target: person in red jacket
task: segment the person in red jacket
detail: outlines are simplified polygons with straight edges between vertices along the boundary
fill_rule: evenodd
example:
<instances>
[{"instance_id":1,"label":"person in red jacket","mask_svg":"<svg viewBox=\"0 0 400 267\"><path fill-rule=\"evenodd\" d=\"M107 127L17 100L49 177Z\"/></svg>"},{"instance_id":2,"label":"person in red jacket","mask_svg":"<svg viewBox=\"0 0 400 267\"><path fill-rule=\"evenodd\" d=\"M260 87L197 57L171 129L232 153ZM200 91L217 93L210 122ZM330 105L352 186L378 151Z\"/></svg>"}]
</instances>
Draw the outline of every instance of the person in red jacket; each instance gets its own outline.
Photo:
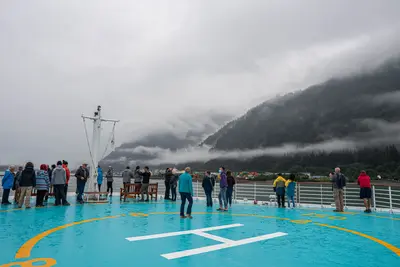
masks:
<instances>
[{"instance_id":1,"label":"person in red jacket","mask_svg":"<svg viewBox=\"0 0 400 267\"><path fill-rule=\"evenodd\" d=\"M70 171L68 167L68 162L64 160L63 159L63 164L62 166L66 172L66 179L65 192L65 196L67 196L68 188L68 184L70 177Z\"/></svg>"},{"instance_id":2,"label":"person in red jacket","mask_svg":"<svg viewBox=\"0 0 400 267\"><path fill-rule=\"evenodd\" d=\"M363 199L366 210L363 212L370 213L371 213L371 199L372 195L370 178L366 173L365 171L361 171L360 175L358 178L357 183L359 184L360 188L360 199Z\"/></svg>"}]
</instances>

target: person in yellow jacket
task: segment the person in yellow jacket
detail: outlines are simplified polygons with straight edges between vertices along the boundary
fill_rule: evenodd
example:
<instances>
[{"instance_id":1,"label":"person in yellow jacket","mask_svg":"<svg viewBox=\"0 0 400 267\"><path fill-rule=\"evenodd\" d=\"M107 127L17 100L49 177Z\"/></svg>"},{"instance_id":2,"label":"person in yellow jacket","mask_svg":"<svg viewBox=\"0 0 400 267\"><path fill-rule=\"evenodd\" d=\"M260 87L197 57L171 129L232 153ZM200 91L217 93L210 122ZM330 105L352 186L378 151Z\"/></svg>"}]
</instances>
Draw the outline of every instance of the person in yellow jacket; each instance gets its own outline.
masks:
<instances>
[{"instance_id":1,"label":"person in yellow jacket","mask_svg":"<svg viewBox=\"0 0 400 267\"><path fill-rule=\"evenodd\" d=\"M286 180L283 178L281 173L279 173L277 178L274 181L273 186L274 190L276 193L277 197L278 207L282 207L285 208L285 188Z\"/></svg>"}]
</instances>

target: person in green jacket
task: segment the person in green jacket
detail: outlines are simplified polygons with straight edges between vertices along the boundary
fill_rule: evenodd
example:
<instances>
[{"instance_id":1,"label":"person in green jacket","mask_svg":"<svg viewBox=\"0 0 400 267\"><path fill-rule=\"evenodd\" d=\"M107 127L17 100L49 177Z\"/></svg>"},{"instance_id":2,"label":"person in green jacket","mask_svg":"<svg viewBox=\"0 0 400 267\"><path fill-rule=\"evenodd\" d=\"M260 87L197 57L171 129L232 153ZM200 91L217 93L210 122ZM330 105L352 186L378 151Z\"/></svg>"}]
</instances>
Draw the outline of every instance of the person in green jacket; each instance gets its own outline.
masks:
<instances>
[{"instance_id":1,"label":"person in green jacket","mask_svg":"<svg viewBox=\"0 0 400 267\"><path fill-rule=\"evenodd\" d=\"M179 180L179 191L181 198L181 202L180 215L181 219L188 218L192 219L191 212L192 212L193 198L193 192L192 177L190 174L191 170L190 167L186 167L184 173L180 175ZM187 199L189 203L187 210L187 216L185 216L184 212L186 201Z\"/></svg>"}]
</instances>

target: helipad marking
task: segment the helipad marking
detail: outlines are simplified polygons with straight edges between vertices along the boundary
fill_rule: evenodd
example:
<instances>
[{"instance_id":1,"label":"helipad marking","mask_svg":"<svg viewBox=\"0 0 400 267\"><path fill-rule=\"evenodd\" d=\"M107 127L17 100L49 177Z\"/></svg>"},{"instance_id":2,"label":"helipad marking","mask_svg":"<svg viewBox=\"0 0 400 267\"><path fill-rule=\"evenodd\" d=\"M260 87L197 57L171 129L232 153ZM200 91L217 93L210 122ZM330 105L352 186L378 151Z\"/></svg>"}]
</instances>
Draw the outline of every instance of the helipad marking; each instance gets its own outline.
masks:
<instances>
[{"instance_id":1,"label":"helipad marking","mask_svg":"<svg viewBox=\"0 0 400 267\"><path fill-rule=\"evenodd\" d=\"M223 249L252 243L287 235L287 233L278 232L270 234L238 240L232 240L217 236L205 232L244 226L243 224L229 224L231 225L218 226L185 231L174 232L159 234L149 235L145 236L131 237L126 238L126 240L131 241L136 241L154 239L176 236L184 235L193 234L216 241L221 242L222 244L200 247L201 248L192 249L170 253L160 255L169 260L210 252Z\"/></svg>"},{"instance_id":2,"label":"helipad marking","mask_svg":"<svg viewBox=\"0 0 400 267\"><path fill-rule=\"evenodd\" d=\"M205 228L193 230L174 232L172 232L160 234L151 235L134 237L130 237L126 238L126 240L131 241L136 241L152 239L162 238L174 236L185 235L191 234L195 234L201 231L202 232L218 230L236 227L245 226L242 224L230 224L232 225L228 225L213 227Z\"/></svg>"},{"instance_id":3,"label":"helipad marking","mask_svg":"<svg viewBox=\"0 0 400 267\"><path fill-rule=\"evenodd\" d=\"M270 234L249 238L236 241L231 241L227 243L225 243L209 246L193 249L177 252L165 254L160 255L169 260L176 259L209 252L228 248L244 245L261 241L265 240L279 237L288 235L286 234L288 233L277 232L275 233Z\"/></svg>"}]
</instances>

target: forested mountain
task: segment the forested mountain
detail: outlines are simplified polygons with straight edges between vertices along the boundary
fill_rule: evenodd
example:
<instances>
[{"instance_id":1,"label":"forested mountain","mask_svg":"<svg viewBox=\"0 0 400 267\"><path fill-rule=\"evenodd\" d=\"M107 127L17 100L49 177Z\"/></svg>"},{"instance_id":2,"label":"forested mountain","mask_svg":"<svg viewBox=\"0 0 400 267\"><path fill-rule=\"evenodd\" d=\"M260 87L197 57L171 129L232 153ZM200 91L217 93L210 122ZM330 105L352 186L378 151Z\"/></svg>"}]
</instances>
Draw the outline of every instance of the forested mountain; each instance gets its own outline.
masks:
<instances>
[{"instance_id":1,"label":"forested mountain","mask_svg":"<svg viewBox=\"0 0 400 267\"><path fill-rule=\"evenodd\" d=\"M213 150L255 149L265 147L277 147L287 144L295 144L300 147L318 143L328 143L333 140L345 140L355 145L354 146L337 150L333 141L331 149L324 151L297 154L288 152L286 156L267 156L244 160L215 160L205 163L201 168L217 168L220 163L237 170L304 171L323 172L338 165L356 169L366 168L375 173L384 173L388 176L400 176L400 157L397 149L400 142L400 59L388 61L376 70L354 76L338 79L333 79L321 84L265 102L250 110L243 116L229 123L215 134L208 137L202 144L211 145Z\"/></svg>"},{"instance_id":2,"label":"forested mountain","mask_svg":"<svg viewBox=\"0 0 400 267\"><path fill-rule=\"evenodd\" d=\"M334 79L320 85L313 86L305 90L266 102L250 110L243 116L229 123L219 131L206 139L203 143L211 145L216 149L225 150L278 146L287 143L298 143L303 144L320 142L337 138L347 138L371 131L370 123L377 120L388 123L396 123L400 118L398 107L400 103L400 60L395 60L385 65L373 72L342 79Z\"/></svg>"}]
</instances>

